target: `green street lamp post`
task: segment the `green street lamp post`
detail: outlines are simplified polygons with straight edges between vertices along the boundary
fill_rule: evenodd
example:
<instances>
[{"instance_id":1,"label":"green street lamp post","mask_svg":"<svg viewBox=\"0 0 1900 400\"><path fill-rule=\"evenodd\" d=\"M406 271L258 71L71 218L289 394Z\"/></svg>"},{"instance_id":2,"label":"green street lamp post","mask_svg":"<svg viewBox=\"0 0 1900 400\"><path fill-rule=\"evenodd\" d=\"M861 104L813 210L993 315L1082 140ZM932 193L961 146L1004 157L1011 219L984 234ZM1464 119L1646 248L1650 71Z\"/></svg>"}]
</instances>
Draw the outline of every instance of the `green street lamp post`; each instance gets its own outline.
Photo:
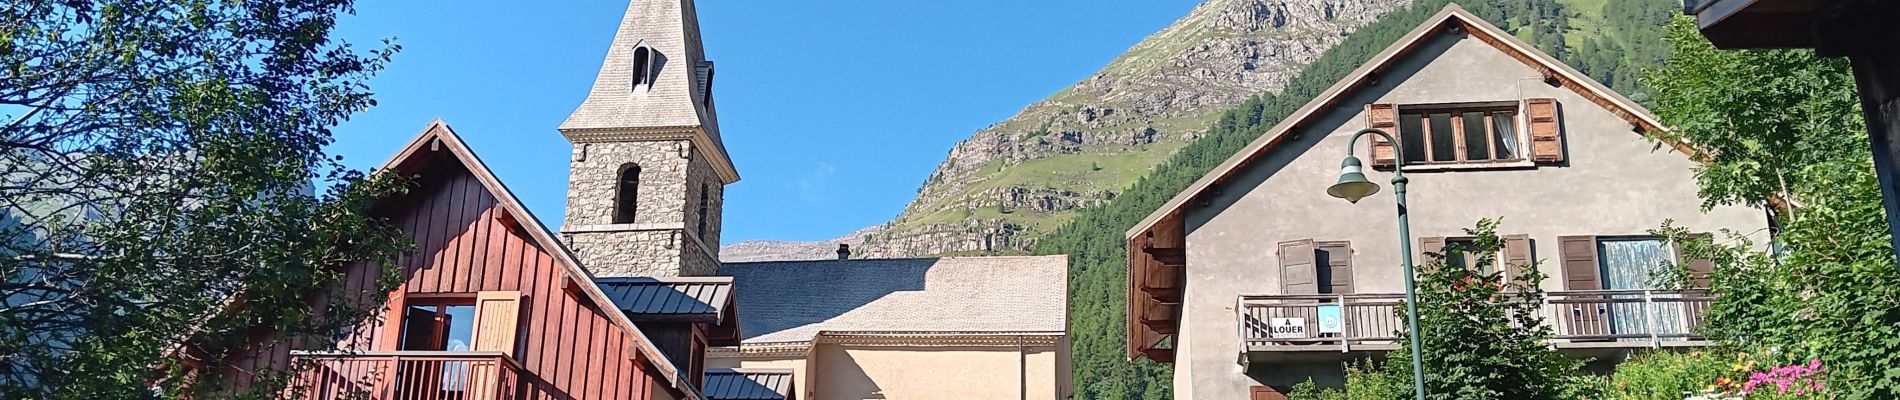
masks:
<instances>
[{"instance_id":1,"label":"green street lamp post","mask_svg":"<svg viewBox=\"0 0 1900 400\"><path fill-rule=\"evenodd\" d=\"M1392 182L1397 205L1398 226L1402 264L1405 282L1405 297L1414 379L1416 400L1425 400L1425 390L1421 351L1414 272L1406 197L1406 185L1408 181L1403 174L1402 168L1395 168ZM1398 143L1391 135L1378 129L1366 128L1355 133L1348 142L1347 155L1342 162L1339 181L1326 190L1329 195L1347 200L1352 203L1378 192L1380 186L1367 180L1360 160L1353 155L1354 145L1360 137L1370 133L1382 137L1389 143ZM1404 160L1401 148L1394 145L1394 160Z\"/></svg>"}]
</instances>

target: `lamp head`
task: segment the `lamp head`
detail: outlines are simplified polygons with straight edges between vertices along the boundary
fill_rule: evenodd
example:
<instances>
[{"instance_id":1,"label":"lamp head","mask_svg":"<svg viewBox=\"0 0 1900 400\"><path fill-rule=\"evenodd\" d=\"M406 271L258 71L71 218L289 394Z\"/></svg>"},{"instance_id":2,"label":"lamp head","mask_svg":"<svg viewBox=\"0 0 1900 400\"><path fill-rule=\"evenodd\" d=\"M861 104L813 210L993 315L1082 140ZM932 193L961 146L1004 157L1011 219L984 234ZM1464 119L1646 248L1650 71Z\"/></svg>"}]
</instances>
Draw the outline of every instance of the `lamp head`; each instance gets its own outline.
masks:
<instances>
[{"instance_id":1,"label":"lamp head","mask_svg":"<svg viewBox=\"0 0 1900 400\"><path fill-rule=\"evenodd\" d=\"M1362 164L1357 157L1349 155L1342 161L1340 176L1338 182L1327 189L1328 194L1335 197L1345 199L1352 203L1376 193L1380 190L1378 185L1367 180L1362 171Z\"/></svg>"}]
</instances>

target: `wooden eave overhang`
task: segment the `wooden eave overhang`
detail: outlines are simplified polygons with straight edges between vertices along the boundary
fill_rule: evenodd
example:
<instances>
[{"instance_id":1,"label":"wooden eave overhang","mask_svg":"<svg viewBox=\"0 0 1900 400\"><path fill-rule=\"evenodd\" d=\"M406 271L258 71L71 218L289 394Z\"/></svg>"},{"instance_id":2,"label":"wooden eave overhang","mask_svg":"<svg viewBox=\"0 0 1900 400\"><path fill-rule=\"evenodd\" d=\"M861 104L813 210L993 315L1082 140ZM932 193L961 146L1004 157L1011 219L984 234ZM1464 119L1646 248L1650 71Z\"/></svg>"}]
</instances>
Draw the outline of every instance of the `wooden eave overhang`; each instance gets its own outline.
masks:
<instances>
[{"instance_id":1,"label":"wooden eave overhang","mask_svg":"<svg viewBox=\"0 0 1900 400\"><path fill-rule=\"evenodd\" d=\"M1172 362L1173 350L1163 345L1179 328L1181 282L1186 274L1184 216L1190 204L1213 191L1226 181L1294 136L1290 133L1338 107L1360 107L1356 104L1338 104L1346 95L1375 81L1379 74L1410 54L1430 38L1444 34L1464 34L1488 44L1541 73L1546 83L1568 89L1630 123L1633 131L1656 132L1665 130L1659 118L1638 104L1454 4L1449 5L1278 123L1165 203L1124 234L1128 250L1128 305L1129 353L1131 358L1145 357L1160 362ZM1696 154L1684 143L1670 142L1672 148L1685 154Z\"/></svg>"},{"instance_id":2,"label":"wooden eave overhang","mask_svg":"<svg viewBox=\"0 0 1900 400\"><path fill-rule=\"evenodd\" d=\"M570 293L598 306L611 308L614 303L594 284L592 276L583 268L578 260L507 188L445 122L438 118L429 123L413 140L373 172L413 173L436 157L445 154L460 162L497 200L497 204L508 218L516 222L536 244L547 250L562 268L562 278ZM702 398L685 374L676 367L624 313L607 311L608 319L624 333L633 336L634 352L658 375L667 381L668 388L686 399L697 400Z\"/></svg>"}]
</instances>

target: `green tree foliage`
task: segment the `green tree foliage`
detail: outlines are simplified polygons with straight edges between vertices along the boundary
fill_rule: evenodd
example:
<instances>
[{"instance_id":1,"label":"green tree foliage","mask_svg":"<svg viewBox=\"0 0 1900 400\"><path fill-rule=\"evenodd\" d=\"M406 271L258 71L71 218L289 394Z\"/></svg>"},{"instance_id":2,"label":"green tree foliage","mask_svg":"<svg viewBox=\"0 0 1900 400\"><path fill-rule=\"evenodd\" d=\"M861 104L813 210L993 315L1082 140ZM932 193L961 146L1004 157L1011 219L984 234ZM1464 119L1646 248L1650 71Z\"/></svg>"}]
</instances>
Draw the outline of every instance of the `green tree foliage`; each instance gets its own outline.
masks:
<instances>
[{"instance_id":1,"label":"green tree foliage","mask_svg":"<svg viewBox=\"0 0 1900 400\"><path fill-rule=\"evenodd\" d=\"M1675 53L1666 66L1648 71L1643 80L1655 92L1656 111L1673 130L1659 137L1691 146L1708 163L1697 171L1697 183L1707 204L1770 205L1781 228L1773 240L1774 253L1759 252L1737 232L1717 240L1685 240L1685 252L1717 261L1712 285L1718 298L1709 311L1708 334L1737 346L1783 357L1766 362L1788 364L1817 359L1828 367L1828 387L1844 399L1900 399L1900 300L1900 269L1896 269L1877 182L1848 64L1844 60L1821 58L1806 50L1717 51L1697 31L1686 16L1669 23L1667 39ZM1664 226L1670 237L1683 237L1687 232Z\"/></svg>"},{"instance_id":2,"label":"green tree foliage","mask_svg":"<svg viewBox=\"0 0 1900 400\"><path fill-rule=\"evenodd\" d=\"M331 141L330 127L373 104L365 81L390 59L393 45L362 53L328 38L338 14L350 11L351 1L73 0L6 2L0 10L0 122L0 398L71 399L129 399L190 396L218 398L219 371L273 330L285 337L334 337L370 311L336 290L344 261L388 259L403 247L399 230L364 212L377 196L402 189L393 179L369 179L344 169L321 149ZM182 380L187 365L201 366L206 373ZM315 194L319 182L331 189Z\"/></svg>"},{"instance_id":3,"label":"green tree foliage","mask_svg":"<svg viewBox=\"0 0 1900 400\"><path fill-rule=\"evenodd\" d=\"M1077 399L1164 399L1172 380L1170 367L1145 361L1128 363L1126 345L1125 290L1126 268L1123 232L1272 126L1450 3L1446 0L1421 0L1396 10L1359 29L1321 55L1277 93L1264 93L1222 113L1202 138L1178 151L1104 206L1088 210L1038 241L1037 254L1070 254L1070 331L1073 336L1074 370ZM1542 46L1555 55L1569 54L1561 41L1561 33L1569 24L1549 21L1569 16L1556 0L1486 0L1458 2L1462 7L1513 32L1548 30Z\"/></svg>"},{"instance_id":4,"label":"green tree foliage","mask_svg":"<svg viewBox=\"0 0 1900 400\"><path fill-rule=\"evenodd\" d=\"M1568 59L1574 67L1630 98L1648 104L1649 90L1638 80L1641 68L1659 65L1668 58L1670 47L1663 39L1664 27L1671 18L1680 13L1680 3L1675 0L1608 0L1600 10L1601 24L1593 35L1579 37L1575 54Z\"/></svg>"},{"instance_id":5,"label":"green tree foliage","mask_svg":"<svg viewBox=\"0 0 1900 400\"><path fill-rule=\"evenodd\" d=\"M1496 258L1504 245L1496 233L1497 220L1482 220L1465 232L1474 238L1470 243L1453 245L1445 250L1471 256L1471 266L1449 262L1446 253L1428 253L1428 261L1420 266L1417 295L1427 398L1467 400L1500 399L1571 399L1596 398L1600 380L1578 372L1583 362L1566 356L1546 344L1553 332L1543 323L1541 283L1545 278L1534 265L1515 268L1507 279L1504 264ZM1376 373L1358 365L1348 371L1347 390L1321 389L1308 384L1295 388L1292 398L1306 400L1402 400L1414 397L1409 332L1401 332L1402 349L1396 350ZM1396 317L1405 318L1404 307L1395 308Z\"/></svg>"},{"instance_id":6,"label":"green tree foliage","mask_svg":"<svg viewBox=\"0 0 1900 400\"><path fill-rule=\"evenodd\" d=\"M1428 399L1450 400L1517 399L1574 399L1588 397L1587 387L1575 384L1582 362L1564 355L1546 344L1552 329L1543 323L1541 308L1544 293L1539 286L1545 278L1534 265L1511 271L1513 276L1506 280L1502 262L1496 258L1504 245L1496 233L1497 220L1483 220L1465 232L1474 238L1469 244L1448 246L1446 252L1460 252L1474 259L1473 268L1447 263L1446 254L1428 253L1429 261L1420 267L1417 291L1420 335ZM1390 375L1403 379L1402 387L1412 387L1409 332L1401 332L1402 349L1394 351L1384 366Z\"/></svg>"}]
</instances>

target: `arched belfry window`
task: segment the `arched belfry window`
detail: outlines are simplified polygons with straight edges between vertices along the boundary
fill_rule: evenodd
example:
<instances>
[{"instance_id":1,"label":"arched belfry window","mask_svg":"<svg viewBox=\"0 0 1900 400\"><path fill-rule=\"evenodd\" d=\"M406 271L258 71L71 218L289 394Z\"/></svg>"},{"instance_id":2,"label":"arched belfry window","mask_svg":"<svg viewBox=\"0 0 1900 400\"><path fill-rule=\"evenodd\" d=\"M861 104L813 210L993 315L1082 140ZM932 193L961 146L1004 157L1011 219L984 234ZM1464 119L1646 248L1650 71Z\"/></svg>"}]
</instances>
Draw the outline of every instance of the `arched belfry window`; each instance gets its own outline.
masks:
<instances>
[{"instance_id":1,"label":"arched belfry window","mask_svg":"<svg viewBox=\"0 0 1900 400\"><path fill-rule=\"evenodd\" d=\"M621 168L616 184L616 193L614 207L613 223L618 224L633 223L637 202L640 168L637 164L629 164Z\"/></svg>"},{"instance_id":2,"label":"arched belfry window","mask_svg":"<svg viewBox=\"0 0 1900 400\"><path fill-rule=\"evenodd\" d=\"M636 89L643 85L651 85L653 78L654 51L643 42L635 47L632 62L632 81L631 86Z\"/></svg>"}]
</instances>

